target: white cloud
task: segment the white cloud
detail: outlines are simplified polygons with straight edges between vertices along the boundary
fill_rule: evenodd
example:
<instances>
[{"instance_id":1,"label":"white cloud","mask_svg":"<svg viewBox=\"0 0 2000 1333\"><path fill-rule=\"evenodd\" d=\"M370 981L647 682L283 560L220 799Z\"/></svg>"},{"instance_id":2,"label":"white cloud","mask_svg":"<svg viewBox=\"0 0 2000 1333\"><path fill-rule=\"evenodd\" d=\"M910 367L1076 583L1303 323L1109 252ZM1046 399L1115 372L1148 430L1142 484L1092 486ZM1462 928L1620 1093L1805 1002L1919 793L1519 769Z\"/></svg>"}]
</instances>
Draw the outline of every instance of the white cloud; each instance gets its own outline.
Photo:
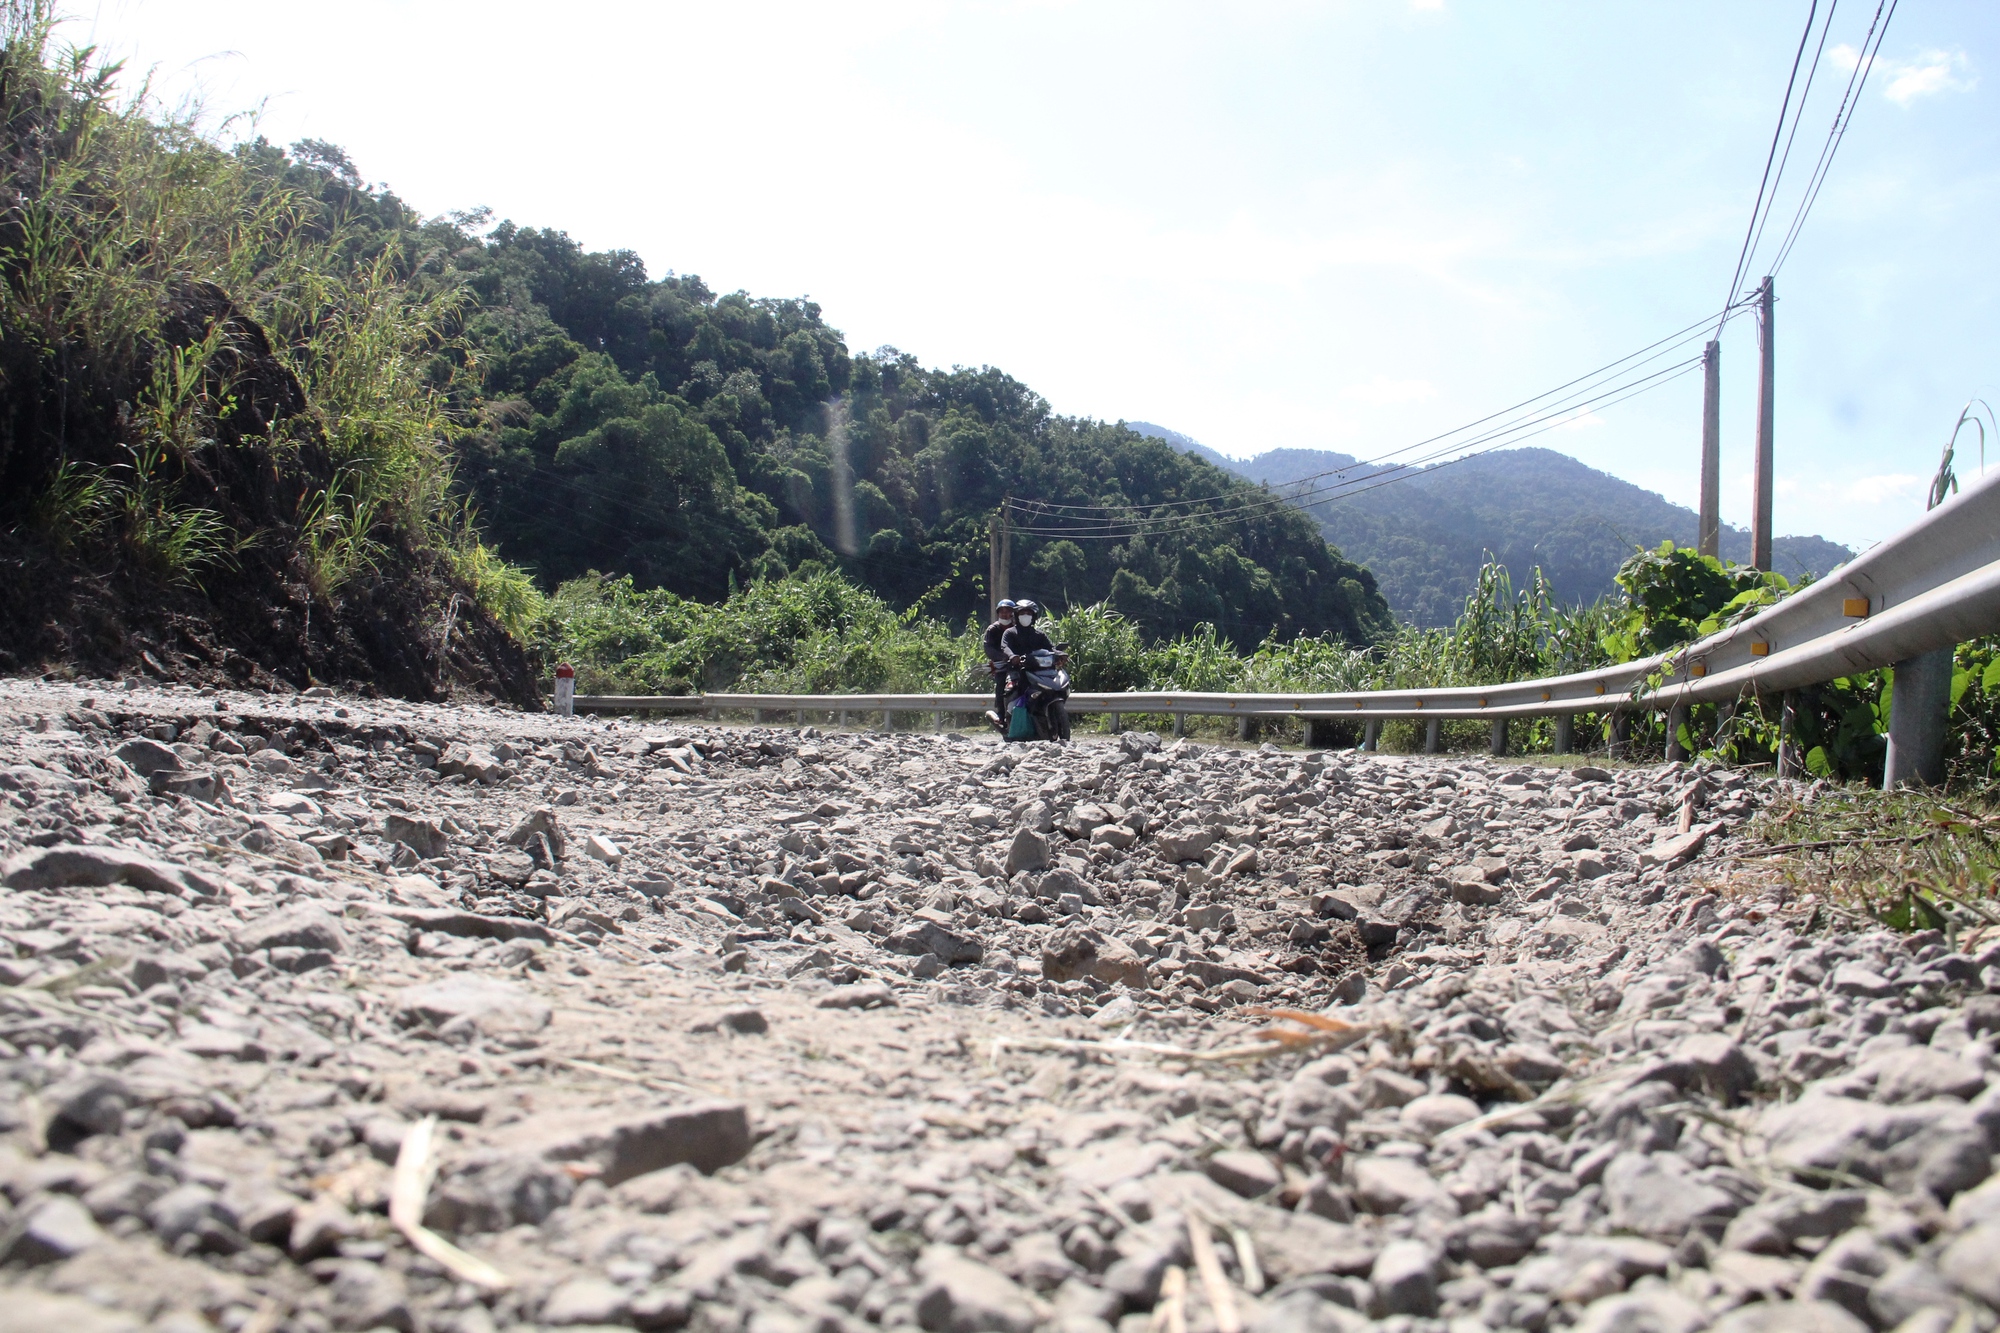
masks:
<instances>
[{"instance_id":1,"label":"white cloud","mask_svg":"<svg viewBox=\"0 0 2000 1333\"><path fill-rule=\"evenodd\" d=\"M1970 61L1962 50L1929 49L1908 60L1898 60L1877 56L1873 63L1884 81L1881 86L1885 98L1905 107L1918 98L1940 93L1969 91L1978 84L1977 76L1970 74ZM1862 59L1857 48L1843 44L1828 53L1828 60L1842 70L1853 71Z\"/></svg>"},{"instance_id":2,"label":"white cloud","mask_svg":"<svg viewBox=\"0 0 2000 1333\"><path fill-rule=\"evenodd\" d=\"M1897 500L1920 498L1924 495L1931 479L1921 474L1893 473L1861 477L1847 484L1841 491L1842 498L1852 503L1863 504L1879 504Z\"/></svg>"}]
</instances>

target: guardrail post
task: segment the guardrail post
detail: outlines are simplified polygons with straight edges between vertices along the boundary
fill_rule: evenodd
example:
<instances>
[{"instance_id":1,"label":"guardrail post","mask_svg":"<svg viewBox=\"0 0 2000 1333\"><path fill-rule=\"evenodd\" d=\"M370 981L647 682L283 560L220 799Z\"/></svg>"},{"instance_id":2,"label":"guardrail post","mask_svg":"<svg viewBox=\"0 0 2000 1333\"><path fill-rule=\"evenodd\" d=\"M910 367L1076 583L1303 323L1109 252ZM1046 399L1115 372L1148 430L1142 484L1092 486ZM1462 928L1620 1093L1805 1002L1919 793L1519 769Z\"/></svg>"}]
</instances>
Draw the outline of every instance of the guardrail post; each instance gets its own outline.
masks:
<instances>
[{"instance_id":1,"label":"guardrail post","mask_svg":"<svg viewBox=\"0 0 2000 1333\"><path fill-rule=\"evenodd\" d=\"M1442 752L1441 719L1434 717L1427 720L1424 747L1424 754L1437 754Z\"/></svg>"},{"instance_id":2,"label":"guardrail post","mask_svg":"<svg viewBox=\"0 0 2000 1333\"><path fill-rule=\"evenodd\" d=\"M1375 752L1378 748L1381 724L1380 719L1370 719L1365 722L1361 750L1368 752Z\"/></svg>"},{"instance_id":3,"label":"guardrail post","mask_svg":"<svg viewBox=\"0 0 2000 1333\"><path fill-rule=\"evenodd\" d=\"M1251 724L1252 720L1248 715L1239 716L1238 735L1239 742L1248 742L1251 738Z\"/></svg>"},{"instance_id":4,"label":"guardrail post","mask_svg":"<svg viewBox=\"0 0 2000 1333\"><path fill-rule=\"evenodd\" d=\"M849 711L844 709L838 711L838 726L842 729L846 729L849 725Z\"/></svg>"},{"instance_id":5,"label":"guardrail post","mask_svg":"<svg viewBox=\"0 0 2000 1333\"><path fill-rule=\"evenodd\" d=\"M1572 752L1574 744L1574 718L1572 714L1563 713L1557 715L1554 721L1553 749L1555 754L1568 754Z\"/></svg>"},{"instance_id":6,"label":"guardrail post","mask_svg":"<svg viewBox=\"0 0 2000 1333\"><path fill-rule=\"evenodd\" d=\"M1629 713L1623 710L1612 711L1609 721L1609 747L1613 757L1624 757L1629 747L1631 717Z\"/></svg>"},{"instance_id":7,"label":"guardrail post","mask_svg":"<svg viewBox=\"0 0 2000 1333\"><path fill-rule=\"evenodd\" d=\"M1110 728L1111 733L1115 735L1122 733L1122 714L1115 711L1109 714Z\"/></svg>"},{"instance_id":8,"label":"guardrail post","mask_svg":"<svg viewBox=\"0 0 2000 1333\"><path fill-rule=\"evenodd\" d=\"M805 710L799 709L795 711L795 725L800 728L803 729L806 724L805 715Z\"/></svg>"},{"instance_id":9,"label":"guardrail post","mask_svg":"<svg viewBox=\"0 0 2000 1333\"><path fill-rule=\"evenodd\" d=\"M1505 756L1508 748L1508 720L1504 718L1497 718L1492 721L1490 748L1491 754L1495 756Z\"/></svg>"},{"instance_id":10,"label":"guardrail post","mask_svg":"<svg viewBox=\"0 0 2000 1333\"><path fill-rule=\"evenodd\" d=\"M1186 733L1186 713L1176 712L1173 716L1173 732L1176 738L1184 737Z\"/></svg>"},{"instance_id":11,"label":"guardrail post","mask_svg":"<svg viewBox=\"0 0 2000 1333\"><path fill-rule=\"evenodd\" d=\"M1680 738L1681 729L1689 724L1689 710L1685 704L1675 704L1669 710L1666 722L1667 734L1665 748L1665 757L1668 762L1686 761L1689 751Z\"/></svg>"},{"instance_id":12,"label":"guardrail post","mask_svg":"<svg viewBox=\"0 0 2000 1333\"><path fill-rule=\"evenodd\" d=\"M885 708L882 712L882 729L885 733L894 731L894 712Z\"/></svg>"},{"instance_id":13,"label":"guardrail post","mask_svg":"<svg viewBox=\"0 0 2000 1333\"><path fill-rule=\"evenodd\" d=\"M1954 650L1946 648L1895 663L1888 742L1883 785L1885 790L1907 785L1936 786L1944 780L1944 751L1948 731Z\"/></svg>"}]
</instances>

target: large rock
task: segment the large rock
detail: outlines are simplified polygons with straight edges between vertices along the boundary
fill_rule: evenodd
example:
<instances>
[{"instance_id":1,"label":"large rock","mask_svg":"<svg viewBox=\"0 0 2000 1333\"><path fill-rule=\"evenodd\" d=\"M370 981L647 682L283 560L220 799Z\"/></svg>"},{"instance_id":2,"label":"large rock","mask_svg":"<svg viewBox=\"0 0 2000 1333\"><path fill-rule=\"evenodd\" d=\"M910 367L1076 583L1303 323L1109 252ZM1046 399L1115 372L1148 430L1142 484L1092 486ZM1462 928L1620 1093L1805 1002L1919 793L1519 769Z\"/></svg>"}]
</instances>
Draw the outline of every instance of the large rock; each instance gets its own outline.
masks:
<instances>
[{"instance_id":1,"label":"large rock","mask_svg":"<svg viewBox=\"0 0 2000 1333\"><path fill-rule=\"evenodd\" d=\"M1812 1094L1765 1111L1758 1122L1775 1164L1807 1172L1840 1171L1902 1192L1920 1186L1945 1199L1982 1181L1992 1170L1986 1132L1961 1101L1935 1100L1888 1107L1824 1094Z\"/></svg>"},{"instance_id":2,"label":"large rock","mask_svg":"<svg viewBox=\"0 0 2000 1333\"><path fill-rule=\"evenodd\" d=\"M1204 1165L1209 1178L1235 1194L1245 1198L1257 1198L1269 1193L1283 1183L1283 1178L1277 1167L1264 1155L1255 1151L1226 1149L1212 1155Z\"/></svg>"},{"instance_id":3,"label":"large rock","mask_svg":"<svg viewBox=\"0 0 2000 1333\"><path fill-rule=\"evenodd\" d=\"M1606 1166L1602 1180L1605 1201L1613 1227L1676 1243L1697 1226L1717 1234L1741 1206L1739 1199L1697 1179L1684 1160L1669 1153L1644 1154L1629 1152L1619 1154Z\"/></svg>"},{"instance_id":4,"label":"large rock","mask_svg":"<svg viewBox=\"0 0 2000 1333\"><path fill-rule=\"evenodd\" d=\"M1379 1214L1396 1214L1409 1209L1448 1201L1449 1195L1424 1167L1407 1158L1369 1155L1351 1160L1349 1177L1356 1199L1370 1211Z\"/></svg>"},{"instance_id":5,"label":"large rock","mask_svg":"<svg viewBox=\"0 0 2000 1333\"><path fill-rule=\"evenodd\" d=\"M650 1172L685 1163L707 1174L741 1160L749 1151L752 1140L747 1109L740 1101L706 1100L626 1113L599 1111L553 1113L524 1120L506 1130L503 1140L507 1147L537 1152L551 1162L590 1162L601 1169L600 1179L609 1187Z\"/></svg>"},{"instance_id":6,"label":"large rock","mask_svg":"<svg viewBox=\"0 0 2000 1333\"><path fill-rule=\"evenodd\" d=\"M930 1333L1031 1333L1046 1311L1031 1293L994 1269L966 1257L948 1246L934 1246L924 1252L917 1265L921 1284L917 1293L915 1311L918 1324Z\"/></svg>"},{"instance_id":7,"label":"large rock","mask_svg":"<svg viewBox=\"0 0 2000 1333\"><path fill-rule=\"evenodd\" d=\"M114 752L116 757L141 777L150 778L157 772L181 772L187 765L172 748L158 741L147 738L134 738L121 746Z\"/></svg>"},{"instance_id":8,"label":"large rock","mask_svg":"<svg viewBox=\"0 0 2000 1333\"><path fill-rule=\"evenodd\" d=\"M1729 1311L1710 1327L1709 1333L1870 1333L1870 1326L1838 1305L1825 1301L1801 1300L1797 1301L1764 1301Z\"/></svg>"},{"instance_id":9,"label":"large rock","mask_svg":"<svg viewBox=\"0 0 2000 1333\"><path fill-rule=\"evenodd\" d=\"M427 859L443 855L449 850L449 839L438 821L392 811L384 817L382 829L384 835L391 843L399 843L410 848L420 858Z\"/></svg>"},{"instance_id":10,"label":"large rock","mask_svg":"<svg viewBox=\"0 0 2000 1333\"><path fill-rule=\"evenodd\" d=\"M1303 1067L1288 1080L1281 1094L1278 1116L1288 1130L1308 1130L1322 1125L1340 1134L1363 1110L1359 1102L1341 1083L1346 1078L1347 1066L1316 1061Z\"/></svg>"},{"instance_id":11,"label":"large rock","mask_svg":"<svg viewBox=\"0 0 2000 1333\"><path fill-rule=\"evenodd\" d=\"M1089 978L1111 984L1123 984L1142 990L1147 986L1147 963L1130 946L1091 927L1072 926L1057 930L1048 937L1041 950L1042 973L1045 979L1058 983Z\"/></svg>"},{"instance_id":12,"label":"large rock","mask_svg":"<svg viewBox=\"0 0 2000 1333\"><path fill-rule=\"evenodd\" d=\"M1153 843L1161 858L1171 863L1198 859L1204 856L1215 841L1215 835L1208 829L1196 827L1170 829L1158 835Z\"/></svg>"},{"instance_id":13,"label":"large rock","mask_svg":"<svg viewBox=\"0 0 2000 1333\"><path fill-rule=\"evenodd\" d=\"M455 975L430 983L404 988L397 992L398 1019L406 1026L427 1025L441 1029L457 1020L465 1020L487 1035L534 1033L548 1026L553 1014L550 1005L528 991L511 983L470 975Z\"/></svg>"},{"instance_id":14,"label":"large rock","mask_svg":"<svg viewBox=\"0 0 2000 1333\"><path fill-rule=\"evenodd\" d=\"M913 956L933 954L945 964L976 963L983 957L983 946L976 936L928 920L919 920L902 927L885 938L882 945L893 952Z\"/></svg>"},{"instance_id":15,"label":"large rock","mask_svg":"<svg viewBox=\"0 0 2000 1333\"><path fill-rule=\"evenodd\" d=\"M181 896L218 896L223 887L205 874L118 847L97 845L63 845L27 850L0 867L0 883L17 890L40 890L67 887L101 887L121 883L143 890Z\"/></svg>"},{"instance_id":16,"label":"large rock","mask_svg":"<svg viewBox=\"0 0 2000 1333\"><path fill-rule=\"evenodd\" d=\"M1902 1104L1942 1098L1968 1099L1978 1094L1986 1085L1986 1072L1971 1063L1923 1046L1909 1046L1886 1051L1867 1060L1855 1071L1857 1076L1874 1078L1874 1101Z\"/></svg>"},{"instance_id":17,"label":"large rock","mask_svg":"<svg viewBox=\"0 0 2000 1333\"><path fill-rule=\"evenodd\" d=\"M1702 1307L1683 1295L1668 1288L1660 1287L1648 1291L1605 1296L1591 1303L1573 1326L1573 1333L1694 1333L1708 1327L1708 1318Z\"/></svg>"},{"instance_id":18,"label":"large rock","mask_svg":"<svg viewBox=\"0 0 2000 1333\"><path fill-rule=\"evenodd\" d=\"M1540 1224L1532 1217L1517 1216L1509 1206L1495 1204L1465 1218L1453 1226L1446 1239L1452 1254L1484 1268L1516 1264L1533 1251L1541 1235Z\"/></svg>"},{"instance_id":19,"label":"large rock","mask_svg":"<svg viewBox=\"0 0 2000 1333\"><path fill-rule=\"evenodd\" d=\"M1798 1240L1813 1238L1824 1239L1839 1235L1859 1223L1867 1211L1867 1194L1858 1190L1797 1190L1768 1195L1734 1217L1723 1235L1724 1247L1777 1255L1789 1254Z\"/></svg>"},{"instance_id":20,"label":"large rock","mask_svg":"<svg viewBox=\"0 0 2000 1333\"><path fill-rule=\"evenodd\" d=\"M1669 868L1679 865L1698 855L1708 839L1722 827L1718 822L1694 826L1686 833L1668 837L1641 851L1639 855L1639 866L1642 871L1658 867Z\"/></svg>"},{"instance_id":21,"label":"large rock","mask_svg":"<svg viewBox=\"0 0 2000 1333\"><path fill-rule=\"evenodd\" d=\"M0 1239L5 1248L0 1254L0 1262L25 1265L49 1264L68 1259L97 1244L104 1237L87 1208L75 1198L65 1194L55 1194L29 1205Z\"/></svg>"},{"instance_id":22,"label":"large rock","mask_svg":"<svg viewBox=\"0 0 2000 1333\"><path fill-rule=\"evenodd\" d=\"M1939 1271L1960 1289L1991 1306L2000 1307L2000 1223L1985 1223L1967 1230L1951 1241L1938 1260Z\"/></svg>"},{"instance_id":23,"label":"large rock","mask_svg":"<svg viewBox=\"0 0 2000 1333\"><path fill-rule=\"evenodd\" d=\"M440 773L448 776L461 774L468 779L488 783L497 782L506 772L504 764L484 747L473 747L454 741L440 755L435 766Z\"/></svg>"},{"instance_id":24,"label":"large rock","mask_svg":"<svg viewBox=\"0 0 2000 1333\"><path fill-rule=\"evenodd\" d=\"M1438 1258L1427 1245L1415 1240L1397 1240L1384 1247L1371 1270L1370 1281L1374 1289L1374 1302L1370 1313L1379 1316L1402 1315L1428 1317L1436 1314L1438 1302Z\"/></svg>"},{"instance_id":25,"label":"large rock","mask_svg":"<svg viewBox=\"0 0 2000 1333\"><path fill-rule=\"evenodd\" d=\"M1023 827L1016 832L1010 845L1004 865L1005 873L1010 877L1018 873L1043 869L1049 862L1049 847L1046 837L1031 828Z\"/></svg>"},{"instance_id":26,"label":"large rock","mask_svg":"<svg viewBox=\"0 0 2000 1333\"><path fill-rule=\"evenodd\" d=\"M533 809L514 824L502 837L503 842L518 847L527 847L538 835L545 838L553 855L559 859L565 855L565 844L562 831L551 807L544 806Z\"/></svg>"},{"instance_id":27,"label":"large rock","mask_svg":"<svg viewBox=\"0 0 2000 1333\"><path fill-rule=\"evenodd\" d=\"M338 921L317 905L306 903L283 909L240 928L234 938L237 948L249 952L284 947L324 950L330 953L342 953L349 947L346 934Z\"/></svg>"}]
</instances>

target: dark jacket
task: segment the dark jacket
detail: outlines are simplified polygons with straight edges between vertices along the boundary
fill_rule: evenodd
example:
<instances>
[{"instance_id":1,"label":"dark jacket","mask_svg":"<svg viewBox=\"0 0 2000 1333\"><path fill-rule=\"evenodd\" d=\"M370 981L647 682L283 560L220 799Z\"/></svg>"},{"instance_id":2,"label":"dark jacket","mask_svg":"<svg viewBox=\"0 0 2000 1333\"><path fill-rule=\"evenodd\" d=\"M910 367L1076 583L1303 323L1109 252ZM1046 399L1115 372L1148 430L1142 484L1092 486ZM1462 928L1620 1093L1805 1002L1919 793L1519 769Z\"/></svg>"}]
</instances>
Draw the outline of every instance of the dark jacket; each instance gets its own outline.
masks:
<instances>
[{"instance_id":1,"label":"dark jacket","mask_svg":"<svg viewBox=\"0 0 2000 1333\"><path fill-rule=\"evenodd\" d=\"M1003 621L997 619L986 627L984 634L984 649L987 660L991 663L1003 660L1007 656L1001 647L1004 634L1013 628L1013 622L1009 620Z\"/></svg>"},{"instance_id":2,"label":"dark jacket","mask_svg":"<svg viewBox=\"0 0 2000 1333\"><path fill-rule=\"evenodd\" d=\"M1025 627L1017 624L1006 631L1001 640L1002 655L1010 659L1016 656L1023 656L1033 651L1053 649L1054 643L1037 627Z\"/></svg>"}]
</instances>

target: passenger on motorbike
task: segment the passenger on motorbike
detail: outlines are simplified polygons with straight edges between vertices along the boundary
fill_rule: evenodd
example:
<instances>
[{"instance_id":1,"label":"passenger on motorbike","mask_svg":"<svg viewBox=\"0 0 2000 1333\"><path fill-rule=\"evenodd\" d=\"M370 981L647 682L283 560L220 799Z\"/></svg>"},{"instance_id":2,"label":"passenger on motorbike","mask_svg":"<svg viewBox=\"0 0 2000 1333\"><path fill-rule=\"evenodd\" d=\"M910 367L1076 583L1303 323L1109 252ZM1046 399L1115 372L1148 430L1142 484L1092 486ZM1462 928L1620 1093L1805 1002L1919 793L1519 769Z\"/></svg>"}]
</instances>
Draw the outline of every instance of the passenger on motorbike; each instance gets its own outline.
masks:
<instances>
[{"instance_id":1,"label":"passenger on motorbike","mask_svg":"<svg viewBox=\"0 0 2000 1333\"><path fill-rule=\"evenodd\" d=\"M1002 599L995 608L995 620L985 628L983 645L988 664L989 673L994 677L994 710L988 714L989 721L1004 730L1008 703L1007 699L1009 676L1006 664L1008 656L1002 647L1002 639L1005 633L1014 626L1016 603L1011 599Z\"/></svg>"}]
</instances>

